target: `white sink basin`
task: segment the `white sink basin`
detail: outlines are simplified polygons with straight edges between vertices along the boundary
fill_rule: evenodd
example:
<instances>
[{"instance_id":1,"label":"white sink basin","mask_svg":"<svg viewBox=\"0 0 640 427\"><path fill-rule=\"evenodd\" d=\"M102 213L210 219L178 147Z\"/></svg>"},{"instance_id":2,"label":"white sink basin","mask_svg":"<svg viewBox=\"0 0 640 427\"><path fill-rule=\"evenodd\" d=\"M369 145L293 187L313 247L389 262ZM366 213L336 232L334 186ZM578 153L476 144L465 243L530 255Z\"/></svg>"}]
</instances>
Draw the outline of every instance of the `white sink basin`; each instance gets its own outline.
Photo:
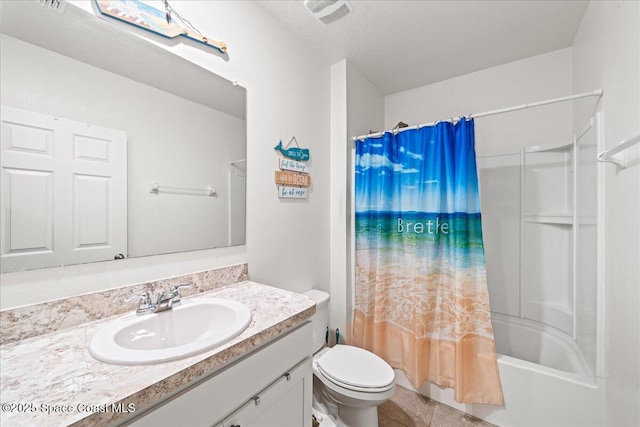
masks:
<instances>
[{"instance_id":1,"label":"white sink basin","mask_svg":"<svg viewBox=\"0 0 640 427\"><path fill-rule=\"evenodd\" d=\"M225 299L201 298L199 299L183 300L180 306L163 312L138 316L134 313L119 318L100 328L92 338L89 348L91 355L101 361L114 364L130 365L147 364L169 361L193 355L220 345L236 337L248 327L251 321L251 313L247 306L236 301Z\"/></svg>"}]
</instances>

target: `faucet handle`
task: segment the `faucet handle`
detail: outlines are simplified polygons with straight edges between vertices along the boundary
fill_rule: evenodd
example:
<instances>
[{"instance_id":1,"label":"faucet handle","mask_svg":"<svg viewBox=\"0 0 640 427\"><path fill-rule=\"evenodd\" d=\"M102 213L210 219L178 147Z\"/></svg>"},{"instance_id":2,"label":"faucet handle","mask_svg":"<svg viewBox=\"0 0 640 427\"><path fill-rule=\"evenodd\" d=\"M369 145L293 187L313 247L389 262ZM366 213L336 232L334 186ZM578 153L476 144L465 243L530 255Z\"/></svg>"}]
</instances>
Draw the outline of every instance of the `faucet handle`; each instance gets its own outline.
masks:
<instances>
[{"instance_id":1,"label":"faucet handle","mask_svg":"<svg viewBox=\"0 0 640 427\"><path fill-rule=\"evenodd\" d=\"M192 286L192 283L187 283L183 284L177 285L172 285L170 289L171 292L178 292L180 288L187 288Z\"/></svg>"},{"instance_id":2,"label":"faucet handle","mask_svg":"<svg viewBox=\"0 0 640 427\"><path fill-rule=\"evenodd\" d=\"M140 294L135 294L124 299L125 302L130 302L138 300L139 302L138 308L136 312L139 315L145 314L150 311L153 307L149 291L145 291Z\"/></svg>"},{"instance_id":3,"label":"faucet handle","mask_svg":"<svg viewBox=\"0 0 640 427\"><path fill-rule=\"evenodd\" d=\"M192 284L190 283L185 283L187 284L173 285L170 287L170 291L173 297L172 300L172 306L175 306L180 305L181 301L180 298L179 289L182 288L187 288L192 286Z\"/></svg>"},{"instance_id":4,"label":"faucet handle","mask_svg":"<svg viewBox=\"0 0 640 427\"><path fill-rule=\"evenodd\" d=\"M147 302L151 302L151 300L150 293L147 291L142 292L144 293L138 294L134 294L124 299L125 302L130 302L138 300L144 300L145 304Z\"/></svg>"}]
</instances>

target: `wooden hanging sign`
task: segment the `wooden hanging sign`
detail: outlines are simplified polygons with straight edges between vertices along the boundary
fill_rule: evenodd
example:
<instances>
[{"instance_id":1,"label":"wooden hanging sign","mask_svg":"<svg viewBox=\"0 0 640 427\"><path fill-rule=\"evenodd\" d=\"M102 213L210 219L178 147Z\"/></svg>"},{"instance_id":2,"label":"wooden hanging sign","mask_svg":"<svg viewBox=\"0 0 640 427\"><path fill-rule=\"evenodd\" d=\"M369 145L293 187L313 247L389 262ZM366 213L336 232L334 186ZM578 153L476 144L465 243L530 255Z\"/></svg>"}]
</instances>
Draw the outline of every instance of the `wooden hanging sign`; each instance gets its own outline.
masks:
<instances>
[{"instance_id":1,"label":"wooden hanging sign","mask_svg":"<svg viewBox=\"0 0 640 427\"><path fill-rule=\"evenodd\" d=\"M283 147L282 141L279 141L278 145L275 146L274 149L279 151L285 156L292 159L299 161L305 161L310 159L310 150L305 148L300 148L296 139L294 135L291 139L287 145ZM296 146L289 148L291 142L295 142Z\"/></svg>"},{"instance_id":2,"label":"wooden hanging sign","mask_svg":"<svg viewBox=\"0 0 640 427\"><path fill-rule=\"evenodd\" d=\"M224 42L211 39L201 34L193 28L189 29L182 26L178 23L179 16L172 17L171 8L163 11L146 4L139 0L117 1L119 0L96 0L96 5L98 9L103 15L108 16L155 33L168 38L173 38L179 36L183 36L216 49L223 53L227 53L227 47Z\"/></svg>"},{"instance_id":3,"label":"wooden hanging sign","mask_svg":"<svg viewBox=\"0 0 640 427\"><path fill-rule=\"evenodd\" d=\"M288 171L275 171L275 180L276 184L291 186L308 187L311 183L311 177L307 174L300 173Z\"/></svg>"},{"instance_id":4,"label":"wooden hanging sign","mask_svg":"<svg viewBox=\"0 0 640 427\"><path fill-rule=\"evenodd\" d=\"M306 172L307 167L305 163L299 162L295 160L282 157L279 157L278 162L278 167L282 170L287 170L297 172Z\"/></svg>"},{"instance_id":5,"label":"wooden hanging sign","mask_svg":"<svg viewBox=\"0 0 640 427\"><path fill-rule=\"evenodd\" d=\"M307 188L295 187L278 185L278 194L280 198L301 199L307 199L308 192Z\"/></svg>"}]
</instances>

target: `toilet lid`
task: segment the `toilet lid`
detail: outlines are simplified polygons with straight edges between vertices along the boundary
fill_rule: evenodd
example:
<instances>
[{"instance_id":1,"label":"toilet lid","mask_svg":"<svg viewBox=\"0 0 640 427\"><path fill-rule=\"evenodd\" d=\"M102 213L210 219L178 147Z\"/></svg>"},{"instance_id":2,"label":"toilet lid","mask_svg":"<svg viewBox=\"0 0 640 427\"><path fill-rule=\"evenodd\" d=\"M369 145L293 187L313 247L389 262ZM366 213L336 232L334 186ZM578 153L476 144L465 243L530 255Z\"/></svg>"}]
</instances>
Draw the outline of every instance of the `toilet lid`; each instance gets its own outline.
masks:
<instances>
[{"instance_id":1,"label":"toilet lid","mask_svg":"<svg viewBox=\"0 0 640 427\"><path fill-rule=\"evenodd\" d=\"M342 345L336 345L317 360L318 367L323 374L339 383L360 388L386 388L394 382L394 371L385 361L376 355L366 350L357 347Z\"/></svg>"}]
</instances>

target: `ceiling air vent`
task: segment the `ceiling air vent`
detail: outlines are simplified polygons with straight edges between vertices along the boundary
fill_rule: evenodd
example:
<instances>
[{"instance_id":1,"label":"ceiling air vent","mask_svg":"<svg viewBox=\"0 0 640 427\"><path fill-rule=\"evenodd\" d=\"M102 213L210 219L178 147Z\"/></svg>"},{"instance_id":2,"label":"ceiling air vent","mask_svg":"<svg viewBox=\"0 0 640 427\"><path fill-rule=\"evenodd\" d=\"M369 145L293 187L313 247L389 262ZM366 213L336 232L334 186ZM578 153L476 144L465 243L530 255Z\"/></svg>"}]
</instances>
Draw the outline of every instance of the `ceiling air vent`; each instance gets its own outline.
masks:
<instances>
[{"instance_id":1,"label":"ceiling air vent","mask_svg":"<svg viewBox=\"0 0 640 427\"><path fill-rule=\"evenodd\" d=\"M66 8L67 4L64 0L36 0L43 6L45 6L60 13L63 13Z\"/></svg>"},{"instance_id":2,"label":"ceiling air vent","mask_svg":"<svg viewBox=\"0 0 640 427\"><path fill-rule=\"evenodd\" d=\"M305 0L304 4L314 17L323 23L328 24L341 18L353 10L353 8L349 2L345 0Z\"/></svg>"}]
</instances>

